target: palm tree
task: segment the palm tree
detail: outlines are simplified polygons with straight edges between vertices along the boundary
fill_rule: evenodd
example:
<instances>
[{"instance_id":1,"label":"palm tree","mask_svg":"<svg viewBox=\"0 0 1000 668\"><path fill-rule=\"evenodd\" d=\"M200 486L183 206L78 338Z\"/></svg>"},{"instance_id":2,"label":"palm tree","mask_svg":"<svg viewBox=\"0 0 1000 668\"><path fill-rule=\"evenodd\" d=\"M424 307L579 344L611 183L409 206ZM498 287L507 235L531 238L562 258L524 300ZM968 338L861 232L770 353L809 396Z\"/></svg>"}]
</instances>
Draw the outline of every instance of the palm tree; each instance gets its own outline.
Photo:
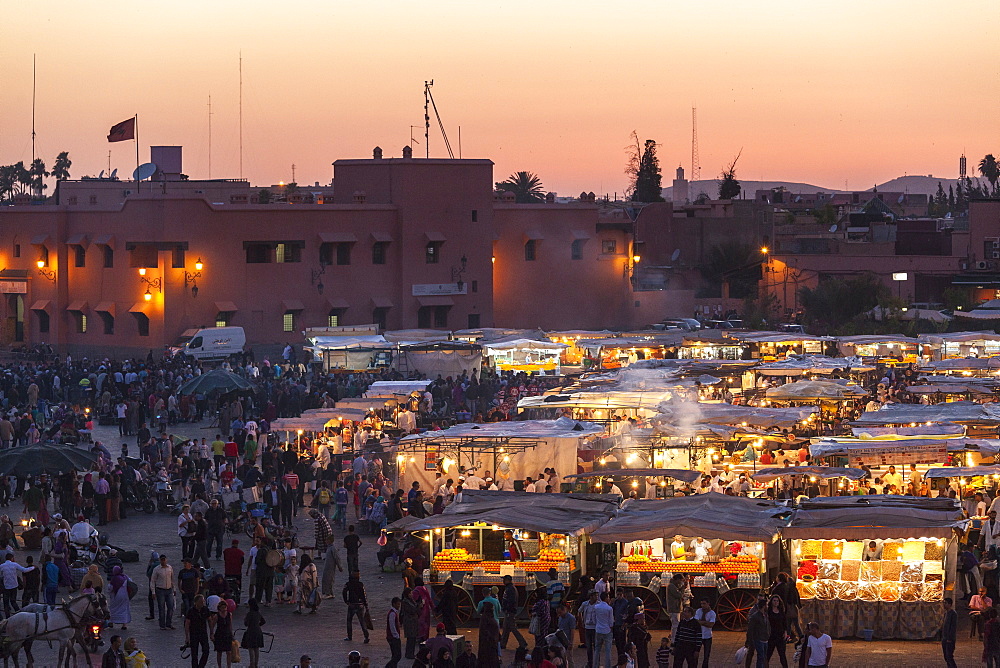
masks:
<instances>
[{"instance_id":1,"label":"palm tree","mask_svg":"<svg viewBox=\"0 0 1000 668\"><path fill-rule=\"evenodd\" d=\"M30 183L33 194L37 198L41 198L43 190L48 187L44 182L44 178L51 174L46 170L44 161L40 158L35 158L28 170L30 178Z\"/></svg>"},{"instance_id":2,"label":"palm tree","mask_svg":"<svg viewBox=\"0 0 1000 668\"><path fill-rule=\"evenodd\" d=\"M16 171L14 165L2 165L0 168L0 199L6 199L12 197L14 193L14 188L17 181L16 176Z\"/></svg>"},{"instance_id":3,"label":"palm tree","mask_svg":"<svg viewBox=\"0 0 1000 668\"><path fill-rule=\"evenodd\" d=\"M32 184L32 180L31 173L25 167L23 161L19 161L11 166L13 172L16 193L12 191L12 194L17 195L25 193L29 189Z\"/></svg>"},{"instance_id":4,"label":"palm tree","mask_svg":"<svg viewBox=\"0 0 1000 668\"><path fill-rule=\"evenodd\" d=\"M56 158L52 169L51 174L57 181L66 180L70 178L69 170L73 162L69 159L67 150L58 154Z\"/></svg>"},{"instance_id":5,"label":"palm tree","mask_svg":"<svg viewBox=\"0 0 1000 668\"><path fill-rule=\"evenodd\" d=\"M539 177L535 173L524 171L519 171L509 176L506 181L495 183L497 190L512 192L515 194L517 203L527 203L544 202L545 196L543 185Z\"/></svg>"},{"instance_id":6,"label":"palm tree","mask_svg":"<svg viewBox=\"0 0 1000 668\"><path fill-rule=\"evenodd\" d=\"M987 154L980 162L978 167L980 174L988 180L991 184L993 191L997 193L997 184L1000 179L1000 168L995 157L991 154Z\"/></svg>"}]
</instances>

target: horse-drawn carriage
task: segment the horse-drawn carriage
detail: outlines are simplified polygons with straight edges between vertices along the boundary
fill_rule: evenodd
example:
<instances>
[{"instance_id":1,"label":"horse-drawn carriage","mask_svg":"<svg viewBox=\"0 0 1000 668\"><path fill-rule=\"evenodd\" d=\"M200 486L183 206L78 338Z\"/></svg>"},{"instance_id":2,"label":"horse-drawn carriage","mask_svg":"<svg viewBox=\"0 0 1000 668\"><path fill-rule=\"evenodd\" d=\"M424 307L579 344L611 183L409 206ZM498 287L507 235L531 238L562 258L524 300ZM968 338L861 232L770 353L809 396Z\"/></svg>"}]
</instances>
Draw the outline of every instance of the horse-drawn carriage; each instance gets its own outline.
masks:
<instances>
[{"instance_id":1,"label":"horse-drawn carriage","mask_svg":"<svg viewBox=\"0 0 1000 668\"><path fill-rule=\"evenodd\" d=\"M34 642L60 643L57 666L69 666L71 656L75 661L76 651L73 645L80 644L87 658L87 665L91 665L90 655L97 652L101 641L100 632L110 615L107 599L102 593L88 593L58 605L34 604L26 606L0 623L0 654L6 668L9 659L13 659L15 667L19 666L18 657L20 650L24 649L28 668L35 664L31 649Z\"/></svg>"}]
</instances>

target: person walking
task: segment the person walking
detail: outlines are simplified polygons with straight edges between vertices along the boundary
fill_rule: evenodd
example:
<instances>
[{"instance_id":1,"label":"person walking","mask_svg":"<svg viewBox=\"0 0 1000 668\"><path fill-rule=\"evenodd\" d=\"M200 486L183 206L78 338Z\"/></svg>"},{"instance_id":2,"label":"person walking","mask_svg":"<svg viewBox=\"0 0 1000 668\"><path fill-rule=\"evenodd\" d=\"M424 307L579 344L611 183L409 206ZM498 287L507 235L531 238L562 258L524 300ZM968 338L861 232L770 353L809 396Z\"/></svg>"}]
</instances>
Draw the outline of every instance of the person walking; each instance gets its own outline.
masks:
<instances>
[{"instance_id":1,"label":"person walking","mask_svg":"<svg viewBox=\"0 0 1000 668\"><path fill-rule=\"evenodd\" d=\"M321 601L318 578L318 569L309 554L303 554L301 563L298 568L298 606L294 613L301 614L304 606L310 609L309 614L316 614Z\"/></svg>"},{"instance_id":2,"label":"person walking","mask_svg":"<svg viewBox=\"0 0 1000 668\"><path fill-rule=\"evenodd\" d=\"M359 563L359 550L363 543L357 534L353 524L348 527L348 533L343 540L346 552L348 572L351 573L360 572Z\"/></svg>"},{"instance_id":3,"label":"person walking","mask_svg":"<svg viewBox=\"0 0 1000 668\"><path fill-rule=\"evenodd\" d=\"M121 630L127 630L127 626L131 621L130 602L128 590L129 577L125 575L121 566L115 566L109 579L108 592L110 615L109 622L111 629L116 624L121 624Z\"/></svg>"},{"instance_id":4,"label":"person walking","mask_svg":"<svg viewBox=\"0 0 1000 668\"><path fill-rule=\"evenodd\" d=\"M215 560L222 559L223 551L222 543L226 528L227 518L225 509L220 506L218 499L213 498L210 503L209 508L205 511L204 518L206 525L207 540L206 547L206 557L211 554L214 543L215 551Z\"/></svg>"},{"instance_id":5,"label":"person walking","mask_svg":"<svg viewBox=\"0 0 1000 668\"><path fill-rule=\"evenodd\" d=\"M636 612L627 632L627 638L629 642L634 647L636 668L650 668L650 664L648 652L649 643L652 639L646 627L645 616L644 612Z\"/></svg>"},{"instance_id":6,"label":"person walking","mask_svg":"<svg viewBox=\"0 0 1000 668\"><path fill-rule=\"evenodd\" d=\"M209 654L209 621L211 614L205 603L205 597L199 594L195 597L194 604L186 613L184 626L185 632L185 647L190 649L191 668L205 668Z\"/></svg>"},{"instance_id":7,"label":"person walking","mask_svg":"<svg viewBox=\"0 0 1000 668\"><path fill-rule=\"evenodd\" d=\"M712 610L710 601L707 599L702 599L699 609L695 611L694 618L699 624L701 628L701 632L702 668L708 668L711 653L713 637L713 629L717 619L717 613Z\"/></svg>"},{"instance_id":8,"label":"person walking","mask_svg":"<svg viewBox=\"0 0 1000 668\"><path fill-rule=\"evenodd\" d=\"M818 622L809 622L806 629L807 633L804 651L806 665L810 667L827 667L831 664L833 646L831 637L821 631ZM945 599L947 609L951 603L951 599ZM949 668L956 668L952 658ZM952 650L955 644L952 643Z\"/></svg>"},{"instance_id":9,"label":"person walking","mask_svg":"<svg viewBox=\"0 0 1000 668\"><path fill-rule=\"evenodd\" d=\"M767 653L768 639L770 635L770 629L763 599L758 599L748 618L746 636L746 645L748 649L747 662L751 656L756 656L756 668L767 668Z\"/></svg>"},{"instance_id":10,"label":"person walking","mask_svg":"<svg viewBox=\"0 0 1000 668\"><path fill-rule=\"evenodd\" d=\"M336 571L343 572L342 562L339 555L339 551L334 543L330 542L326 549L324 556L324 565L323 569L321 591L323 598L333 598Z\"/></svg>"},{"instance_id":11,"label":"person walking","mask_svg":"<svg viewBox=\"0 0 1000 668\"><path fill-rule=\"evenodd\" d=\"M234 639L233 616L225 600L220 600L217 606L217 611L214 618L209 621L212 626L213 648L217 655L217 668L222 668L222 660L225 655L227 668L231 668L232 662L232 650Z\"/></svg>"},{"instance_id":12,"label":"person walking","mask_svg":"<svg viewBox=\"0 0 1000 668\"><path fill-rule=\"evenodd\" d=\"M564 638L559 638L563 649L563 655L565 662L567 668L573 668L574 665L572 652L574 632L577 627L577 621L574 615L570 611L569 604L564 600L557 609L557 633L560 632Z\"/></svg>"},{"instance_id":13,"label":"person walking","mask_svg":"<svg viewBox=\"0 0 1000 668\"><path fill-rule=\"evenodd\" d=\"M594 668L596 661L595 653L596 641L596 613L595 609L600 600L600 594L595 590L589 591L589 598L579 607L579 615L582 619L587 657L587 668Z\"/></svg>"},{"instance_id":14,"label":"person walking","mask_svg":"<svg viewBox=\"0 0 1000 668\"><path fill-rule=\"evenodd\" d=\"M266 543L262 542L257 547L257 551L253 562L254 578L254 597L259 604L263 598L265 607L270 607L272 596L272 592L274 585L274 568L267 563L267 556L270 551L269 547Z\"/></svg>"},{"instance_id":15,"label":"person walking","mask_svg":"<svg viewBox=\"0 0 1000 668\"><path fill-rule=\"evenodd\" d=\"M683 606L684 586L684 576L681 574L674 574L667 586L666 601L666 611L670 619L672 629L677 629L681 611Z\"/></svg>"},{"instance_id":16,"label":"person walking","mask_svg":"<svg viewBox=\"0 0 1000 668\"><path fill-rule=\"evenodd\" d=\"M414 654L419 638L419 617L423 602L417 592L408 587L403 590L401 599L400 616L402 628L406 639L404 658L411 660L415 658Z\"/></svg>"},{"instance_id":17,"label":"person walking","mask_svg":"<svg viewBox=\"0 0 1000 668\"><path fill-rule=\"evenodd\" d=\"M535 646L539 646L543 644L543 639L549 633L550 617L550 609L544 587L539 587L536 591L537 599L531 609L530 613L531 617L529 625L529 632L534 636Z\"/></svg>"},{"instance_id":18,"label":"person walking","mask_svg":"<svg viewBox=\"0 0 1000 668\"><path fill-rule=\"evenodd\" d=\"M348 642L352 640L353 632L353 617L357 617L364 636L364 643L368 644L370 640L365 618L366 609L368 605L366 593L358 571L350 572L349 580L345 584L342 594L344 603L347 604L347 636L343 641Z\"/></svg>"},{"instance_id":19,"label":"person walking","mask_svg":"<svg viewBox=\"0 0 1000 668\"><path fill-rule=\"evenodd\" d=\"M438 597L437 605L435 610L445 627L448 635L457 635L457 629L456 625L458 608L458 591L450 578L445 581L442 589Z\"/></svg>"},{"instance_id":20,"label":"person walking","mask_svg":"<svg viewBox=\"0 0 1000 668\"><path fill-rule=\"evenodd\" d=\"M259 668L259 653L264 644L263 634L261 627L267 622L260 613L259 606L256 600L250 599L248 603L248 611L243 622L246 629L242 637L240 647L248 651L248 668Z\"/></svg>"},{"instance_id":21,"label":"person walking","mask_svg":"<svg viewBox=\"0 0 1000 668\"><path fill-rule=\"evenodd\" d=\"M385 668L395 668L402 657L401 642L401 632L400 617L401 597L393 597L386 618L386 639L391 651L391 656Z\"/></svg>"},{"instance_id":22,"label":"person walking","mask_svg":"<svg viewBox=\"0 0 1000 668\"><path fill-rule=\"evenodd\" d=\"M166 629L173 630L172 620L174 609L174 599L176 583L173 568L168 564L166 555L159 555L159 565L154 568L150 580L150 588L154 593L156 599L159 616L159 626L161 630Z\"/></svg>"},{"instance_id":23,"label":"person walking","mask_svg":"<svg viewBox=\"0 0 1000 668\"><path fill-rule=\"evenodd\" d=\"M517 628L517 614L519 610L518 593L513 584L512 575L503 575L503 589L501 601L501 608L503 615L503 625L500 646L501 650L506 649L508 638L513 634L518 642L519 648L527 648L527 643ZM482 653L482 647L479 652Z\"/></svg>"},{"instance_id":24,"label":"person walking","mask_svg":"<svg viewBox=\"0 0 1000 668\"><path fill-rule=\"evenodd\" d=\"M9 617L12 613L12 609L15 613L20 609L17 603L18 580L18 576L23 573L36 570L34 566L28 567L22 566L16 562L12 553L8 552L6 557L6 561L0 566L0 577L4 586L3 598L4 616Z\"/></svg>"},{"instance_id":25,"label":"person walking","mask_svg":"<svg viewBox=\"0 0 1000 668\"><path fill-rule=\"evenodd\" d=\"M613 636L612 629L614 623L613 610L609 603L609 594L606 590L600 596L600 602L594 606L595 618L595 637L596 641L594 651L593 668L601 668L601 655L603 651L605 668L613 668L612 659Z\"/></svg>"},{"instance_id":26,"label":"person walking","mask_svg":"<svg viewBox=\"0 0 1000 668\"><path fill-rule=\"evenodd\" d=\"M480 618L478 639L479 645L479 653L477 665L480 668L500 668L501 660L499 648L500 628L496 618L496 613L493 602L486 602Z\"/></svg>"},{"instance_id":27,"label":"person walking","mask_svg":"<svg viewBox=\"0 0 1000 668\"><path fill-rule=\"evenodd\" d=\"M957 668L954 658L954 654L957 638L957 614L954 608L953 599L949 597L944 599L944 607L945 611L942 623L941 632L941 642L944 660L948 668ZM825 665L823 664L809 664L812 665Z\"/></svg>"},{"instance_id":28,"label":"person walking","mask_svg":"<svg viewBox=\"0 0 1000 668\"><path fill-rule=\"evenodd\" d=\"M674 668L690 668L698 668L698 653L700 649L702 640L702 634L699 622L694 619L694 611L689 607L684 607L680 612L678 624L674 628L673 642L674 660Z\"/></svg>"}]
</instances>

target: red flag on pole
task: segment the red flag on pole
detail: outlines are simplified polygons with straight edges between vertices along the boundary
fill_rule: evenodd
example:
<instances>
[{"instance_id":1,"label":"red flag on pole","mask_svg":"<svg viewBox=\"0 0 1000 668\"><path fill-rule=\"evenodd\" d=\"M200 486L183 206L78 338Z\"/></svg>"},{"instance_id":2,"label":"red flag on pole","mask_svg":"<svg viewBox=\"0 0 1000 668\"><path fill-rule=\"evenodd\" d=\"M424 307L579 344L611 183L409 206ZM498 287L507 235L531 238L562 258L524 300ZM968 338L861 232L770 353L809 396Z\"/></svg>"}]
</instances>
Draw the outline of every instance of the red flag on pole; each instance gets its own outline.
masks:
<instances>
[{"instance_id":1,"label":"red flag on pole","mask_svg":"<svg viewBox=\"0 0 1000 668\"><path fill-rule=\"evenodd\" d=\"M135 125L136 119L132 117L115 125L111 128L107 138L109 142L116 142L135 139Z\"/></svg>"}]
</instances>

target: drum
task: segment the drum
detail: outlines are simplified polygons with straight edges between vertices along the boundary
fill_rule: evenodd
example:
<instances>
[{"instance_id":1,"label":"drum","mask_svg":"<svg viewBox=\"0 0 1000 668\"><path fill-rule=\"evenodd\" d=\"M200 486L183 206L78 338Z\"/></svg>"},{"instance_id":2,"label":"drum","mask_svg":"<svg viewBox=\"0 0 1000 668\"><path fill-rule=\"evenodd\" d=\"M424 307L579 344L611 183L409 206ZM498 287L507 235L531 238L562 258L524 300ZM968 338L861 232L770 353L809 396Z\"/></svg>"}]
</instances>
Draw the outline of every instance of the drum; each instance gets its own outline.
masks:
<instances>
[{"instance_id":1,"label":"drum","mask_svg":"<svg viewBox=\"0 0 1000 668\"><path fill-rule=\"evenodd\" d=\"M268 566L275 568L283 564L284 562L284 553L279 550L270 550L265 559Z\"/></svg>"}]
</instances>

